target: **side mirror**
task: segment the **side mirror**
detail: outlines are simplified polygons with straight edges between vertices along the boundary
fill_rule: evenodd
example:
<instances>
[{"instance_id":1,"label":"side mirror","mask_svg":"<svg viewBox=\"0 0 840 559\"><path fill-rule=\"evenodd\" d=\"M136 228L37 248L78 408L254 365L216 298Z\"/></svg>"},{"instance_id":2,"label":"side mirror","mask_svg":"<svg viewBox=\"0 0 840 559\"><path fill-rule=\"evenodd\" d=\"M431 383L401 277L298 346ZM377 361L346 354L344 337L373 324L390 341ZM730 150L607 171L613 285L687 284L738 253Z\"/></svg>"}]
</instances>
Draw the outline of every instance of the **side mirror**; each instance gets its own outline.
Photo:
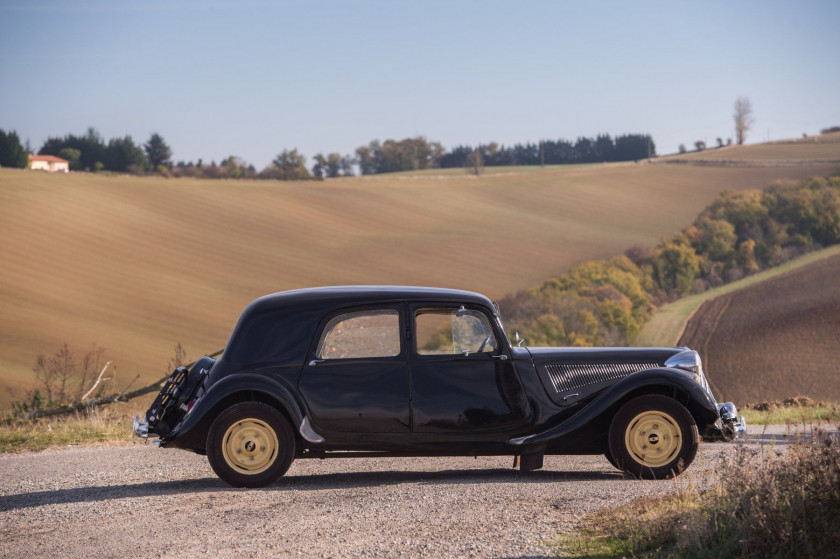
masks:
<instances>
[{"instance_id":1,"label":"side mirror","mask_svg":"<svg viewBox=\"0 0 840 559\"><path fill-rule=\"evenodd\" d=\"M521 347L521 345L525 342L525 338L521 338L518 331L516 331L515 334L515 342L517 347Z\"/></svg>"}]
</instances>

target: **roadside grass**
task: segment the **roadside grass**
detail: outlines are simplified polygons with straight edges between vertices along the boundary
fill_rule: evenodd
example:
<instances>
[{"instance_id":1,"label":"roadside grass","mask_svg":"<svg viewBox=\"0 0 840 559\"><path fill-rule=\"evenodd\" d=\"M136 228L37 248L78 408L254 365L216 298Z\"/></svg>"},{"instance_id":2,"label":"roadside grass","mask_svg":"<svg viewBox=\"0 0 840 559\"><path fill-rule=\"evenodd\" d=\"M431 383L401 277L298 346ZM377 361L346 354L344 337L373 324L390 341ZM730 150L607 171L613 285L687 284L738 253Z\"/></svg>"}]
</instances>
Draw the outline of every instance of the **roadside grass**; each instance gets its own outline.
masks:
<instances>
[{"instance_id":1,"label":"roadside grass","mask_svg":"<svg viewBox=\"0 0 840 559\"><path fill-rule=\"evenodd\" d=\"M151 402L153 395L125 403L117 403L62 417L42 418L34 420L21 420L0 426L0 453L12 453L43 450L51 447L102 444L129 444L132 440L132 426L134 416L143 413Z\"/></svg>"},{"instance_id":2,"label":"roadside grass","mask_svg":"<svg viewBox=\"0 0 840 559\"><path fill-rule=\"evenodd\" d=\"M840 253L840 244L810 253L791 260L783 264L742 279L707 291L702 293L686 297L661 307L644 326L637 339L636 345L643 347L649 346L662 347L668 347L676 345L681 337L684 326L696 309L703 303L714 298L758 283L774 277L832 257Z\"/></svg>"},{"instance_id":3,"label":"roadside grass","mask_svg":"<svg viewBox=\"0 0 840 559\"><path fill-rule=\"evenodd\" d=\"M680 489L673 495L637 499L617 508L601 511L585 519L577 533L560 537L549 545L558 557L685 557L702 558L733 557L837 557L840 549L840 437L816 429L811 436L798 438L786 452L771 446L757 449L741 446L720 465L721 480L715 488L705 491L691 487Z\"/></svg>"},{"instance_id":4,"label":"roadside grass","mask_svg":"<svg viewBox=\"0 0 840 559\"><path fill-rule=\"evenodd\" d=\"M799 425L812 425L821 423L840 422L840 403L832 402L818 402L806 397L798 397L778 401L750 403L738 409L749 425L772 425L776 424Z\"/></svg>"}]
</instances>

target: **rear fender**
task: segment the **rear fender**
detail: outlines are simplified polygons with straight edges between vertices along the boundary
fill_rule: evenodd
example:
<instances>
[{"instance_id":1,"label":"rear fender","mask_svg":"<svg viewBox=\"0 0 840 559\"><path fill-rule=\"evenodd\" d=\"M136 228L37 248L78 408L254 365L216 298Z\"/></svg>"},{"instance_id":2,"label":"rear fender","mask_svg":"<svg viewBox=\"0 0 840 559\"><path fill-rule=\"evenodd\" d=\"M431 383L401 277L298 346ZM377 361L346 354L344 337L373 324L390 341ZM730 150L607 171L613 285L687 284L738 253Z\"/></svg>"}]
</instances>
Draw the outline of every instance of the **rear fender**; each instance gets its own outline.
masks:
<instances>
[{"instance_id":1,"label":"rear fender","mask_svg":"<svg viewBox=\"0 0 840 559\"><path fill-rule=\"evenodd\" d=\"M629 375L602 393L592 401L587 404L577 413L562 423L539 433L509 440L508 445L541 445L570 434L591 424L626 400L643 393L670 393L677 391L687 397L686 405L700 428L715 421L719 416L716 403L711 394L695 381L692 375L675 369L655 368Z\"/></svg>"},{"instance_id":2,"label":"rear fender","mask_svg":"<svg viewBox=\"0 0 840 559\"><path fill-rule=\"evenodd\" d=\"M214 419L226 408L235 403L242 401L255 400L264 402L274 406L288 418L294 431L298 430L303 422L305 415L302 407L284 383L263 373L246 373L229 375L214 383L194 406L180 424L161 440L161 445L192 450L203 450L208 430Z\"/></svg>"}]
</instances>

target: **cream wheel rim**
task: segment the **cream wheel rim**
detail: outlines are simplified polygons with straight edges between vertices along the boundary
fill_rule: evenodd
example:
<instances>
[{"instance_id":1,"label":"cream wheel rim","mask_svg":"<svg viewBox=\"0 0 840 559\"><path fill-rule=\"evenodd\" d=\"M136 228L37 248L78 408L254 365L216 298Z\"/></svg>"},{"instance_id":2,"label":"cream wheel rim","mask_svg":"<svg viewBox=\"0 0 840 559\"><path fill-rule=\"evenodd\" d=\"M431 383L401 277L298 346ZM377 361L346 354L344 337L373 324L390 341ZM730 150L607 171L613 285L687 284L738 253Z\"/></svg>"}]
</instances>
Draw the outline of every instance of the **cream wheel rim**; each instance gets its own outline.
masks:
<instances>
[{"instance_id":1,"label":"cream wheel rim","mask_svg":"<svg viewBox=\"0 0 840 559\"><path fill-rule=\"evenodd\" d=\"M223 456L228 466L241 473L251 475L258 474L268 469L276 460L279 444L275 431L263 420L252 418L248 418L236 422L229 427L225 433L222 446Z\"/></svg>"},{"instance_id":2,"label":"cream wheel rim","mask_svg":"<svg viewBox=\"0 0 840 559\"><path fill-rule=\"evenodd\" d=\"M646 411L639 414L629 423L625 433L625 444L628 452L635 461L644 466L654 468L668 464L678 455L682 447L681 431L675 419L668 414L660 411Z\"/></svg>"}]
</instances>

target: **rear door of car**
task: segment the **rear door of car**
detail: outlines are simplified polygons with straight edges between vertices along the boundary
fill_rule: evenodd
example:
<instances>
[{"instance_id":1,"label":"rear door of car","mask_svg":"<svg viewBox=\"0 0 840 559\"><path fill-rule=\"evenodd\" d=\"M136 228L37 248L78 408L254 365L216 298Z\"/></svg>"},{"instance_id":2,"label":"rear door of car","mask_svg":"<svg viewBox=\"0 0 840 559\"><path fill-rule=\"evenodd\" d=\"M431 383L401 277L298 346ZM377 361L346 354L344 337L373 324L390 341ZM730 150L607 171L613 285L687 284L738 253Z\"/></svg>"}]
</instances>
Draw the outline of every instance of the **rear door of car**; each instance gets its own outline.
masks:
<instances>
[{"instance_id":1,"label":"rear door of car","mask_svg":"<svg viewBox=\"0 0 840 559\"><path fill-rule=\"evenodd\" d=\"M410 432L409 379L406 344L405 304L386 304L345 309L332 313L323 319L319 327L316 342L311 349L302 373L299 388L306 401L314 424L320 430L350 433L406 433Z\"/></svg>"}]
</instances>

